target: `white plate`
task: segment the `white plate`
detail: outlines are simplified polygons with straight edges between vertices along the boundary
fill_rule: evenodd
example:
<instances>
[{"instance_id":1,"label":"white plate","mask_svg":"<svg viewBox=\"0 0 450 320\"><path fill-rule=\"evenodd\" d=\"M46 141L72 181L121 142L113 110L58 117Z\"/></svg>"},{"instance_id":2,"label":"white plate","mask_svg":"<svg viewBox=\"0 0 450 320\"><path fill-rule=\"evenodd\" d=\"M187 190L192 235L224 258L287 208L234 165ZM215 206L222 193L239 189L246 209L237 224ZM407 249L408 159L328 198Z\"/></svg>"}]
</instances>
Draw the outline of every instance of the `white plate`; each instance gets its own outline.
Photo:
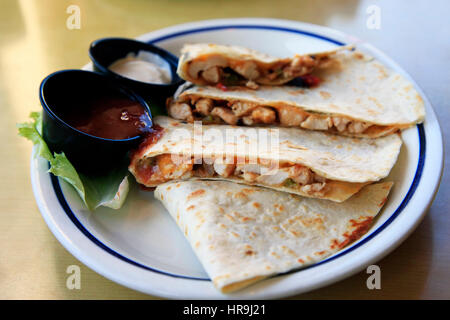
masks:
<instances>
[{"instance_id":1,"label":"white plate","mask_svg":"<svg viewBox=\"0 0 450 320\"><path fill-rule=\"evenodd\" d=\"M425 102L426 108L426 123L402 132L404 143L397 163L388 178L396 182L387 203L372 227L362 239L322 262L304 269L271 278L231 295L223 295L214 288L182 233L160 203L153 199L153 193L142 191L136 187L132 189L124 207L119 211L103 208L91 213L84 209L74 189L47 173L48 165L46 161L32 159L31 164L31 174L34 193L41 212L51 230L64 247L83 263L105 277L130 288L153 295L172 298L212 299L233 298L269 299L293 295L328 285L351 275L376 262L395 248L414 230L424 216L438 187L443 165L443 153L442 138L438 122L429 102L417 86ZM327 28L297 22L267 19L228 19L196 22L171 27L140 36L139 40L150 41L178 55L183 43L202 42L242 45L274 55L287 56L297 53L324 50L345 43L355 43L355 38ZM374 56L387 65L410 79L408 75L393 61L371 45L359 42L359 48Z\"/></svg>"}]
</instances>

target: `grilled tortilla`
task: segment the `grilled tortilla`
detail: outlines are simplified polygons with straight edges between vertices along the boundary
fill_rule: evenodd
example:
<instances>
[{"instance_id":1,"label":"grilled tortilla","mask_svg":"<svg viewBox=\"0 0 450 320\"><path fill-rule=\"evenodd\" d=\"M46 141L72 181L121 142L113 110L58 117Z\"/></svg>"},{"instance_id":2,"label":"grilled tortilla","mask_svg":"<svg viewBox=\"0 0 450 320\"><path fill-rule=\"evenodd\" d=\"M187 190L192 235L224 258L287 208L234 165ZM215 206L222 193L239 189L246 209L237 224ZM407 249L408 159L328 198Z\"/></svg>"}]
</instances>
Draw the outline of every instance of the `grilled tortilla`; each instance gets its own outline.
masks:
<instances>
[{"instance_id":1,"label":"grilled tortilla","mask_svg":"<svg viewBox=\"0 0 450 320\"><path fill-rule=\"evenodd\" d=\"M410 82L400 75L385 67L374 59L359 52L339 52L326 67L316 69L311 73L322 82L315 87L305 88L293 86L261 86L257 91L237 86L224 89L210 86L195 86L184 91L173 99L168 99L167 104L168 114L174 118L190 122L197 120L207 123L225 123L233 125L255 126L268 125L286 127L300 127L304 129L324 131L335 134L357 137L367 137L374 138L388 135L423 121L425 116L423 100Z\"/></svg>"},{"instance_id":2,"label":"grilled tortilla","mask_svg":"<svg viewBox=\"0 0 450 320\"><path fill-rule=\"evenodd\" d=\"M251 187L223 181L186 181L178 183L167 183L157 187L154 196L161 201L187 238L195 253L217 289L224 293L228 293L241 289L265 278L317 263L358 239L370 229L373 220L385 203L393 182L376 183L365 187L345 203L335 203L330 201L306 198L258 187Z\"/></svg>"},{"instance_id":3,"label":"grilled tortilla","mask_svg":"<svg viewBox=\"0 0 450 320\"><path fill-rule=\"evenodd\" d=\"M182 49L177 72L181 78L196 84L203 85L214 85L218 83L226 85L246 85L255 89L259 84L272 85L282 85L297 77L311 73L316 68L325 66L336 52L351 48L350 46L343 46L336 49L324 52L313 53L301 55L296 55L292 58L278 58L249 49L237 46L222 45L214 44L201 43L197 44L187 44Z\"/></svg>"},{"instance_id":4,"label":"grilled tortilla","mask_svg":"<svg viewBox=\"0 0 450 320\"><path fill-rule=\"evenodd\" d=\"M360 190L363 186L386 177L396 162L402 142L400 136L396 134L377 139L356 139L294 128L261 128L235 127L224 125L204 125L200 127L161 116L154 119L156 131L148 138L132 156L129 169L139 183L147 187L155 187L165 182L197 179L218 180L227 180L249 185L256 185L309 197L333 200L339 202L344 201Z\"/></svg>"}]
</instances>

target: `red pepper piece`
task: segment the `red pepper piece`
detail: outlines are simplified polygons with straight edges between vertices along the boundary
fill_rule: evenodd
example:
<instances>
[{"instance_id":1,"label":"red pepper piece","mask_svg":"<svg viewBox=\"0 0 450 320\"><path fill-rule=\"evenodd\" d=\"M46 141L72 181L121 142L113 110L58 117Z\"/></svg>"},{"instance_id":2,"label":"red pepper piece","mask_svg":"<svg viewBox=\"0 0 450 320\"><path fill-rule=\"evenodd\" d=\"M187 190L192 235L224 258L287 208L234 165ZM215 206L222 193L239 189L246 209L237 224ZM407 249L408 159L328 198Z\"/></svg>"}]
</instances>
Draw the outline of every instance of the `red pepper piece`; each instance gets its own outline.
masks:
<instances>
[{"instance_id":1,"label":"red pepper piece","mask_svg":"<svg viewBox=\"0 0 450 320\"><path fill-rule=\"evenodd\" d=\"M224 85L222 83L218 83L216 86L217 88L223 91L228 91L228 88Z\"/></svg>"}]
</instances>

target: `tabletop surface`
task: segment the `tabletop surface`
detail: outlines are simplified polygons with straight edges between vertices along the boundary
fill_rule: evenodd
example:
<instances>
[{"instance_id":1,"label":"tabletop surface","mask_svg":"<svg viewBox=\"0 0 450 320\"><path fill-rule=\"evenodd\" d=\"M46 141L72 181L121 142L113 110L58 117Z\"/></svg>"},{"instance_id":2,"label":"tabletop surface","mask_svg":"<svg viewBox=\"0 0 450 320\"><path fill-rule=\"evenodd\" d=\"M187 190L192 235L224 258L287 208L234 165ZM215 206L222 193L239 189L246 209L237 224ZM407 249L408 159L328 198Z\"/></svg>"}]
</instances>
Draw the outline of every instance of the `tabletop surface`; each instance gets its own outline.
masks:
<instances>
[{"instance_id":1,"label":"tabletop surface","mask_svg":"<svg viewBox=\"0 0 450 320\"><path fill-rule=\"evenodd\" d=\"M430 100L438 116L446 142L445 147L449 151L450 91L450 34L450 1L399 1L313 0L309 1L235 0L208 1L194 0L99 0L95 1L81 0L2 0L0 7L0 126L2 140L0 174L0 299L159 299L121 286L103 277L86 267L63 248L49 230L38 210L32 191L30 180L31 143L17 136L16 123L26 121L29 113L40 109L37 92L41 80L50 73L60 69L78 68L88 62L87 48L92 40L107 36L134 37L160 28L191 21L218 18L245 17L263 17L296 20L327 26L351 34L376 46L390 56L412 76ZM290 298L297 299L450 299L450 205L449 174L445 169L440 188L432 205L423 221L411 236L393 252L377 263L381 271L381 290L368 290L366 282L369 275L365 271L327 287ZM70 290L67 286L67 268L72 265L81 267L81 288ZM76 5L80 10L80 29L68 29L67 19L71 16L70 5ZM373 21L375 11L379 20Z\"/></svg>"}]
</instances>

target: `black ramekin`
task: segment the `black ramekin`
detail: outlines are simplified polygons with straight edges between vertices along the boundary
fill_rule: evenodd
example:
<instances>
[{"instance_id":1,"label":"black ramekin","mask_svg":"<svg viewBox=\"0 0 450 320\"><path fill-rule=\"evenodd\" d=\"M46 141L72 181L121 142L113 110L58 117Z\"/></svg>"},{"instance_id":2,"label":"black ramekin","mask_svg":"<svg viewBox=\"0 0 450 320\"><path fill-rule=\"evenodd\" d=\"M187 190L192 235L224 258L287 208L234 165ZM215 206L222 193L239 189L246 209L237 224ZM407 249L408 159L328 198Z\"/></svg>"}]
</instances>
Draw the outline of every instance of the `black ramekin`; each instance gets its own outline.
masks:
<instances>
[{"instance_id":1,"label":"black ramekin","mask_svg":"<svg viewBox=\"0 0 450 320\"><path fill-rule=\"evenodd\" d=\"M115 79L125 86L130 88L141 96L151 104L152 111L154 115L161 113L165 113L165 103L167 98L173 96L176 90L184 81L177 74L178 58L171 53L163 49L145 42L124 38L102 38L91 43L89 50L89 55L94 67L94 71L99 72ZM138 54L139 51L146 51L159 56L166 61L170 65L171 75L171 83L165 84L148 83L139 81L124 77L114 72L110 71L109 66L116 61L127 56L131 53Z\"/></svg>"},{"instance_id":2,"label":"black ramekin","mask_svg":"<svg viewBox=\"0 0 450 320\"><path fill-rule=\"evenodd\" d=\"M79 70L63 70L51 74L42 81L39 90L39 96L43 111L43 137L52 152L64 152L76 169L80 172L88 174L103 174L123 164L129 151L137 147L142 137L141 135L127 139L115 140L98 137L79 131L60 118L62 108L73 107L84 102L110 95L120 95L137 102L143 106L149 118L149 126L151 126L151 112L148 104L142 97L108 77L94 72Z\"/></svg>"}]
</instances>

